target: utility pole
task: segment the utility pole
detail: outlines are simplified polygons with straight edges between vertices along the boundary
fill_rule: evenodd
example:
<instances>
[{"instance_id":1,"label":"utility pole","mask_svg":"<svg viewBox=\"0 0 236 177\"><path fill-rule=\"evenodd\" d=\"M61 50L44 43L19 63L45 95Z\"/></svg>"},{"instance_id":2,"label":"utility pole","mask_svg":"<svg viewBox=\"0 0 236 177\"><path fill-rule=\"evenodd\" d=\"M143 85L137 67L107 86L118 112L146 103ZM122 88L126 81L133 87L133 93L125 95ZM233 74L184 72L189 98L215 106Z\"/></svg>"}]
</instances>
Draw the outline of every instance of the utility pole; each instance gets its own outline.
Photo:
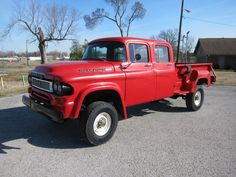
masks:
<instances>
[{"instance_id":1,"label":"utility pole","mask_svg":"<svg viewBox=\"0 0 236 177\"><path fill-rule=\"evenodd\" d=\"M185 35L183 35L182 42L182 51L181 49L182 53L182 58L181 59L183 63L184 60L184 47L185 37L186 39Z\"/></svg>"},{"instance_id":2,"label":"utility pole","mask_svg":"<svg viewBox=\"0 0 236 177\"><path fill-rule=\"evenodd\" d=\"M190 31L188 31L186 35L186 64L188 60L188 39Z\"/></svg>"},{"instance_id":3,"label":"utility pole","mask_svg":"<svg viewBox=\"0 0 236 177\"><path fill-rule=\"evenodd\" d=\"M182 0L181 9L180 19L179 30L178 40L177 53L177 58L176 63L178 63L179 57L180 42L181 38L180 40L181 36L182 24L183 12L184 4L184 0Z\"/></svg>"},{"instance_id":4,"label":"utility pole","mask_svg":"<svg viewBox=\"0 0 236 177\"><path fill-rule=\"evenodd\" d=\"M28 40L26 40L26 56L27 62L27 66L29 66L29 62L28 51Z\"/></svg>"}]
</instances>

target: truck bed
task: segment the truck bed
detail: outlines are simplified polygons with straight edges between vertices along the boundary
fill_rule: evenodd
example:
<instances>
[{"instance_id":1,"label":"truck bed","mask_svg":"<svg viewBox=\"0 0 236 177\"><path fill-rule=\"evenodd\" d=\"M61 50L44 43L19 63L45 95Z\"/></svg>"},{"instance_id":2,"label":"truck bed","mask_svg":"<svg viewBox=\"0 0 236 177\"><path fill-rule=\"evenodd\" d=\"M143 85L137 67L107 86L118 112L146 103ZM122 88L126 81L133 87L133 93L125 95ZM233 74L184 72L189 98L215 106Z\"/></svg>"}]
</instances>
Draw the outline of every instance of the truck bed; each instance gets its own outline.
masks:
<instances>
[{"instance_id":1,"label":"truck bed","mask_svg":"<svg viewBox=\"0 0 236 177\"><path fill-rule=\"evenodd\" d=\"M190 92L194 92L195 89L198 84L203 84L209 87L210 85L216 81L216 75L212 67L212 63L176 63L176 77L177 75L175 86L174 94L177 95L182 94L186 94Z\"/></svg>"}]
</instances>

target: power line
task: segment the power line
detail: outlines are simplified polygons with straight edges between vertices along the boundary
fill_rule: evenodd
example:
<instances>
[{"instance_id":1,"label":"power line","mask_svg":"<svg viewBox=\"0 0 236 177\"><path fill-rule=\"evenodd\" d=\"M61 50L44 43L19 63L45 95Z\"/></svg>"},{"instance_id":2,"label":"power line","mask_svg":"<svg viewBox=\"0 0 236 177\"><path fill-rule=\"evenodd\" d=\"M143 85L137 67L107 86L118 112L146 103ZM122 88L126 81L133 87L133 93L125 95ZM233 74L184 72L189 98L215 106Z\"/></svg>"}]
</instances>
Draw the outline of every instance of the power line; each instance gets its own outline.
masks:
<instances>
[{"instance_id":1,"label":"power line","mask_svg":"<svg viewBox=\"0 0 236 177\"><path fill-rule=\"evenodd\" d=\"M223 23L212 21L202 19L189 17L184 16L184 18L190 19L191 20L203 22L208 23L214 24L227 26L232 27L236 27L236 25L229 24Z\"/></svg>"}]
</instances>

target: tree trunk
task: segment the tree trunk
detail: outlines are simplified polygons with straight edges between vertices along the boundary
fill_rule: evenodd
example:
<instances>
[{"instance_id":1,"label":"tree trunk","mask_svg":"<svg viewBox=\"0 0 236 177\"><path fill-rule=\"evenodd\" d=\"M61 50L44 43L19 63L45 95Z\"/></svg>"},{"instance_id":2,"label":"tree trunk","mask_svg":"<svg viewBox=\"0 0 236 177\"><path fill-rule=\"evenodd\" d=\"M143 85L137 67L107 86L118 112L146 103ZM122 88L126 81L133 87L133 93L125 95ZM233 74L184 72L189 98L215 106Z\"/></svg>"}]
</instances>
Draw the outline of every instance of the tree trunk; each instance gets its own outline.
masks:
<instances>
[{"instance_id":1,"label":"tree trunk","mask_svg":"<svg viewBox=\"0 0 236 177\"><path fill-rule=\"evenodd\" d=\"M121 29L120 34L121 32L121 37L123 37L123 31Z\"/></svg>"},{"instance_id":2,"label":"tree trunk","mask_svg":"<svg viewBox=\"0 0 236 177\"><path fill-rule=\"evenodd\" d=\"M45 43L44 34L41 28L39 26L38 31L38 36L39 36L38 38L39 42L39 46L38 46L40 51L41 59L41 64L45 64L47 61L46 56Z\"/></svg>"},{"instance_id":3,"label":"tree trunk","mask_svg":"<svg viewBox=\"0 0 236 177\"><path fill-rule=\"evenodd\" d=\"M41 57L41 64L45 64L47 62L46 55L45 46L45 42L40 42L38 48L39 46L39 49Z\"/></svg>"},{"instance_id":4,"label":"tree trunk","mask_svg":"<svg viewBox=\"0 0 236 177\"><path fill-rule=\"evenodd\" d=\"M126 37L130 36L129 35L129 26L127 29L127 33Z\"/></svg>"},{"instance_id":5,"label":"tree trunk","mask_svg":"<svg viewBox=\"0 0 236 177\"><path fill-rule=\"evenodd\" d=\"M126 34L127 38L129 35L130 25L130 21L127 28L127 36Z\"/></svg>"},{"instance_id":6,"label":"tree trunk","mask_svg":"<svg viewBox=\"0 0 236 177\"><path fill-rule=\"evenodd\" d=\"M120 30L121 37L123 37L123 31L122 27L119 28Z\"/></svg>"}]
</instances>

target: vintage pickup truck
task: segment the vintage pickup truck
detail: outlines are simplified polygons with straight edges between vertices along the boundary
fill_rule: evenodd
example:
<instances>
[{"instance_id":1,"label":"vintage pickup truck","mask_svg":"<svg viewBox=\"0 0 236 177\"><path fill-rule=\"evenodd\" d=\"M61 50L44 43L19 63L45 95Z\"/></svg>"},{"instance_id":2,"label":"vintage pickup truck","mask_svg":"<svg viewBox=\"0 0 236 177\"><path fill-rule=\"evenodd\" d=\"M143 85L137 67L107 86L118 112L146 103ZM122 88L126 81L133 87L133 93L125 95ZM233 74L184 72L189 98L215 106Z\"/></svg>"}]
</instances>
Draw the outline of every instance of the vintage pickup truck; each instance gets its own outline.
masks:
<instances>
[{"instance_id":1,"label":"vintage pickup truck","mask_svg":"<svg viewBox=\"0 0 236 177\"><path fill-rule=\"evenodd\" d=\"M172 98L183 97L186 101L187 110L195 111L199 110L203 103L204 95L203 85L209 86L216 81L216 76L211 64L199 64L175 63L172 48L170 44L162 41L146 39L122 37L115 37L113 38L104 38L91 41L84 53L83 57L80 61L68 62L63 62L41 65L30 71L28 78L30 86L28 90L29 96L23 96L22 100L25 105L36 111L45 115L53 121L61 123L69 119L79 119L81 135L86 140L93 145L98 145L107 142L113 135L117 127L118 119L127 119L127 114L126 107L171 97Z\"/></svg>"}]
</instances>

